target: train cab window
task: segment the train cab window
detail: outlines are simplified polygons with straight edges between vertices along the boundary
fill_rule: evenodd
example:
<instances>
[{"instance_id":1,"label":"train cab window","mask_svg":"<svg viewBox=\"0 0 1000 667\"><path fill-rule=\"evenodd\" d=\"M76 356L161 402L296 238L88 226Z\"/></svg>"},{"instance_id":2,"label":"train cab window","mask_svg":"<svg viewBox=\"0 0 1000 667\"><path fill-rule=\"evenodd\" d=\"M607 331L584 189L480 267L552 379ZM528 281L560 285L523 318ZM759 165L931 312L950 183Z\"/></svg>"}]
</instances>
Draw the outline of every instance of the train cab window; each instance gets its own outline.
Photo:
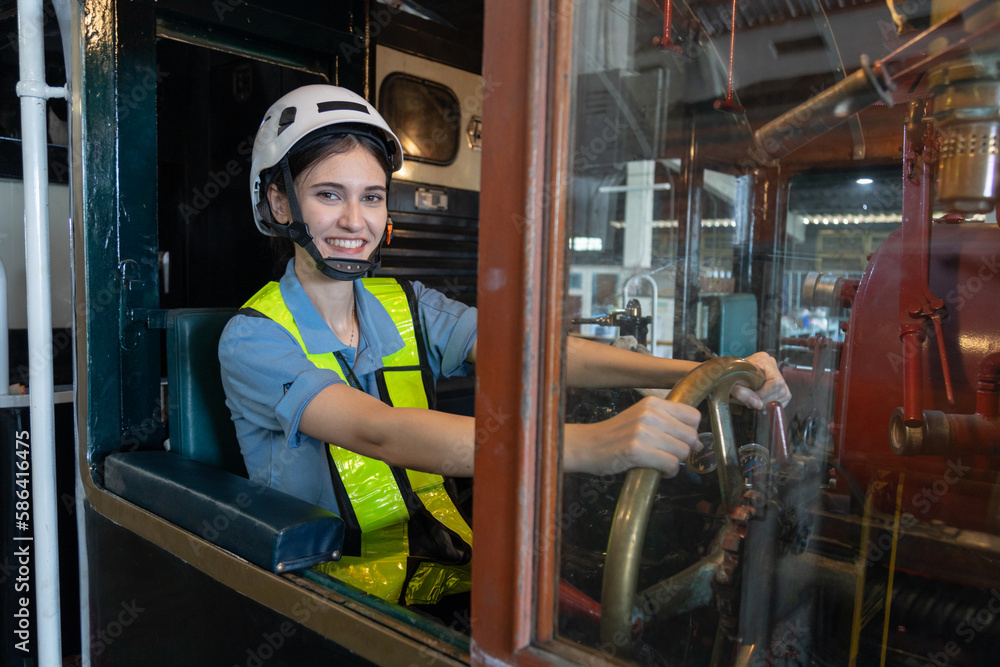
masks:
<instances>
[{"instance_id":1,"label":"train cab window","mask_svg":"<svg viewBox=\"0 0 1000 667\"><path fill-rule=\"evenodd\" d=\"M985 294L997 295L996 162L964 147L996 132L961 121L982 108L977 96L996 87L997 41L979 27L998 18L994 7L957 29L959 18L935 26L929 7L914 16L893 15L885 5L867 2L850 10L824 2L807 16L774 18L706 3L675 3L672 27L662 5L630 2L620 6L573 5L571 22L557 20L550 53L545 199L564 197L546 210L542 234L561 274L554 318L559 334L714 366L759 352L772 356L792 394L790 402L750 409L708 390L698 431L704 447L669 478L612 465L602 475L559 473L560 492L550 519L558 538L550 590L543 574L535 593L555 608L552 648L583 662L609 658L646 664L952 664L983 661L996 644L994 630L972 618L994 621L999 525L996 496L1000 350ZM976 36L984 48L970 55L958 41L936 58L917 102L900 91L919 74L893 67L914 52L886 56L883 73L901 86L860 99L848 89L863 79L870 60L902 47L917 23ZM685 380L669 393L627 386L605 390L568 388L564 381L557 420L565 447L569 425L614 419L650 395L675 400L691 397ZM540 602L536 632L544 636L549 618ZM837 115L855 102L850 119Z\"/></svg>"},{"instance_id":2,"label":"train cab window","mask_svg":"<svg viewBox=\"0 0 1000 667\"><path fill-rule=\"evenodd\" d=\"M462 137L461 118L461 106L456 95L444 85L400 73L394 73L386 77L382 84L379 97L381 113L400 139L404 153L408 159L438 165L450 165L456 158Z\"/></svg>"},{"instance_id":3,"label":"train cab window","mask_svg":"<svg viewBox=\"0 0 1000 667\"><path fill-rule=\"evenodd\" d=\"M568 107L575 122L569 133L570 157L566 261L571 277L563 303L566 334L659 357L701 361L721 355L745 357L756 351L758 301L739 276L738 263L752 224L746 212L752 177L725 164L720 143L683 140L698 101L697 82L717 65L708 57L687 69L654 57L659 50L631 34L646 33L615 12L582 7L574 16L573 98ZM721 492L713 464L683 465L676 477L660 479L659 472L643 482L621 462L598 475L564 473L558 510L559 543L557 636L564 642L614 659L636 659L642 664L708 664L711 651L701 637L714 638L717 618L702 586L694 582L709 574L714 548L725 534L727 500ZM566 425L610 420L633 407L646 396L666 397L668 391L625 386L607 389L566 389L564 406ZM730 141L744 131L735 117L712 116L713 132ZM629 17L654 32L657 18L636 5ZM753 428L753 416L733 406L737 431ZM603 25L611 27L601 49L594 50L587 40ZM699 430L710 451L713 432L707 411ZM632 517L645 513L643 528L628 527ZM636 612L642 617L633 627L632 608L637 601L646 601ZM624 540L622 530L636 530Z\"/></svg>"}]
</instances>

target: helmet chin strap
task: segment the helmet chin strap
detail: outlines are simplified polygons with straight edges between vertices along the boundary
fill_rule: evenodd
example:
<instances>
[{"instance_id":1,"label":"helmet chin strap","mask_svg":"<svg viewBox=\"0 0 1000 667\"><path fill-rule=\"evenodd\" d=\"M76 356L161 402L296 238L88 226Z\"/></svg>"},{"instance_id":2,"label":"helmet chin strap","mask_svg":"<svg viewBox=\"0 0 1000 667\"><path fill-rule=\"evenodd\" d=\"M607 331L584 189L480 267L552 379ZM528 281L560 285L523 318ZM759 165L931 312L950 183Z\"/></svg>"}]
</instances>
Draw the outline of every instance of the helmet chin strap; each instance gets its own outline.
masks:
<instances>
[{"instance_id":1,"label":"helmet chin strap","mask_svg":"<svg viewBox=\"0 0 1000 667\"><path fill-rule=\"evenodd\" d=\"M316 269L332 279L343 281L351 281L371 275L380 265L381 259L380 255L381 245L385 238L384 234L371 258L366 260L354 259L330 258L323 257L316 245L312 236L304 222L294 189L287 158L282 158L281 166L285 180L291 220L288 224L278 225L286 236L306 250L315 263Z\"/></svg>"}]
</instances>

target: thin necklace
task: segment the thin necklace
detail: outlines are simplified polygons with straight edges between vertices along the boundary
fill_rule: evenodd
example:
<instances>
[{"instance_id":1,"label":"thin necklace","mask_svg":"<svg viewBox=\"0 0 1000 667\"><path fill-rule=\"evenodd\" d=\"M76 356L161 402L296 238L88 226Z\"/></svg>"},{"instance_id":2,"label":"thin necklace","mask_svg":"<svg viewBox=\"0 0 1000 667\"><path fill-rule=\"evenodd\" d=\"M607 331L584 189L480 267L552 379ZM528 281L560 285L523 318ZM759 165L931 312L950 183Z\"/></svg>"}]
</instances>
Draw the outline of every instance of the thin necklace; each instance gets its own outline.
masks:
<instances>
[{"instance_id":1,"label":"thin necklace","mask_svg":"<svg viewBox=\"0 0 1000 667\"><path fill-rule=\"evenodd\" d=\"M354 347L354 340L356 317L356 303L352 300L351 335L349 347Z\"/></svg>"}]
</instances>

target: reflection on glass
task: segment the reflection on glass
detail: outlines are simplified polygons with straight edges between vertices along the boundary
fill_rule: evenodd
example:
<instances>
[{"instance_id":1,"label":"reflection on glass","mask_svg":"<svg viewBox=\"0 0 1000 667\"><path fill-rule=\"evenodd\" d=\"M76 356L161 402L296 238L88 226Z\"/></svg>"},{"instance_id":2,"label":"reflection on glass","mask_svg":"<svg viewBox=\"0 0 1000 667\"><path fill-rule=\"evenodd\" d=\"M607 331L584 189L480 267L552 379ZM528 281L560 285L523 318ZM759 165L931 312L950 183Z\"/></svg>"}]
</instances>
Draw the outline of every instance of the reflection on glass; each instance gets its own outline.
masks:
<instances>
[{"instance_id":1,"label":"reflection on glass","mask_svg":"<svg viewBox=\"0 0 1000 667\"><path fill-rule=\"evenodd\" d=\"M408 159L446 166L454 161L458 151L461 135L460 129L461 107L453 91L446 86L400 73L393 73L384 80L380 93L381 111L387 122L400 139L404 153Z\"/></svg>"},{"instance_id":2,"label":"reflection on glass","mask_svg":"<svg viewBox=\"0 0 1000 667\"><path fill-rule=\"evenodd\" d=\"M734 19L729 4L674 1L672 42L680 51L662 50L662 3L574 3L572 144L565 324L568 334L693 361L767 351L776 357L794 397L784 409L751 410L730 405L733 456L726 462L710 450L649 490L649 523L634 553L639 570L630 630L603 634L597 604L609 610L605 585L610 536L627 474L565 475L561 509L559 637L596 655L652 665L988 665L1000 641L1000 486L1000 341L995 310L1000 294L1000 231L997 227L996 113L973 131L966 117L979 114L987 97L1000 109L1000 41L984 27L1000 19L1000 3L983 3L946 29L978 37L973 51L918 44L908 57L939 50L919 86L891 55L921 29L933 29L956 5L880 3L767 6L741 2ZM567 423L604 421L640 399L636 387L610 390L565 390ZM741 112L725 113L715 102L727 99L730 73ZM710 412L726 408L703 406L702 439L712 442ZM877 58L883 82L860 81ZM913 95L880 87L895 76ZM735 25L734 59L727 57Z\"/></svg>"}]
</instances>

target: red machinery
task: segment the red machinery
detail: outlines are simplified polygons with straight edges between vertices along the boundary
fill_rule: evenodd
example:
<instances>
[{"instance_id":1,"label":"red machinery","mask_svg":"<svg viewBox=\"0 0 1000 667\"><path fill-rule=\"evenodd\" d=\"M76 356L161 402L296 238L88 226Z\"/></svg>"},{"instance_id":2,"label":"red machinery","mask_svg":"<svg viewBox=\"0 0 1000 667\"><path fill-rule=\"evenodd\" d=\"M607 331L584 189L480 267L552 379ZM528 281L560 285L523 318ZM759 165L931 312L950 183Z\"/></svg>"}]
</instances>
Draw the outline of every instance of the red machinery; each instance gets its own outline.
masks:
<instances>
[{"instance_id":1,"label":"red machinery","mask_svg":"<svg viewBox=\"0 0 1000 667\"><path fill-rule=\"evenodd\" d=\"M978 2L942 21L872 67L869 80L886 84L883 92L910 105L902 145L903 224L872 254L860 282L814 273L805 288L814 305L851 308L842 345L817 338L806 343L815 350L812 373L791 367L786 377L807 405L826 391L832 403L832 419L816 413L796 415L792 404L792 419L811 423L812 442L826 446L831 467L831 485L822 532L827 539L840 544L860 543L863 563L882 565L890 575L897 570L980 589L998 584L993 564L1000 553L1000 289L1000 228L992 222L967 222L971 214L993 214L997 207L1000 172L1000 47L997 43L1000 9L997 2ZM839 362L824 370L821 351L839 347ZM861 522L848 518L848 493L854 496L853 508L865 516ZM905 611L893 610L897 625L903 633ZM948 212L935 219L935 205ZM892 88L906 78L909 86Z\"/></svg>"},{"instance_id":2,"label":"red machinery","mask_svg":"<svg viewBox=\"0 0 1000 667\"><path fill-rule=\"evenodd\" d=\"M903 501L900 510L922 521L940 520L954 526L996 532L1000 498L992 497L1000 466L1000 422L997 415L1000 402L1000 312L1000 228L969 223L933 225L933 243L927 256L930 293L941 295L942 305L926 326L899 305L922 291L917 268L905 260L912 252L904 229L894 232L874 254L854 296L840 368L834 426L835 456L864 489L878 481L879 509L894 511L897 492Z\"/></svg>"},{"instance_id":3,"label":"red machinery","mask_svg":"<svg viewBox=\"0 0 1000 667\"><path fill-rule=\"evenodd\" d=\"M1000 468L1000 336L998 332L1000 296L1000 230L994 225L964 222L954 214L932 224L930 209L938 136L929 130L921 147L913 138L921 136L917 116L905 131L904 222L872 256L861 282L836 280L818 274L809 285L814 299L852 308L838 374L834 422L829 426L835 443L834 459L861 487L875 492L874 508L891 513L897 511L919 521L941 521L957 527L995 533L1000 525L1000 499L992 494Z\"/></svg>"}]
</instances>

